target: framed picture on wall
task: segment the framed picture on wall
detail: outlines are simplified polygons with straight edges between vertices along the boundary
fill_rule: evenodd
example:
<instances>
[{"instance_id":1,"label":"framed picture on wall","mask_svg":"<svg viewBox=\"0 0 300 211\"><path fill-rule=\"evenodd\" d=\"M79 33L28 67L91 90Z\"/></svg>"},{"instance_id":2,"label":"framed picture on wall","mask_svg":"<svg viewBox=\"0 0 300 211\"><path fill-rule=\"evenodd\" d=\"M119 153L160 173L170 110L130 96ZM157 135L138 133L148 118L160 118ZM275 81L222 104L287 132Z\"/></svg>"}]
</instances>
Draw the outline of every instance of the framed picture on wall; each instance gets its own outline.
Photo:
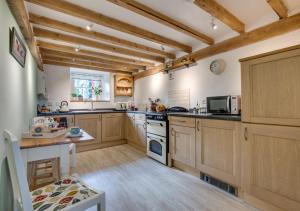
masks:
<instances>
[{"instance_id":1,"label":"framed picture on wall","mask_svg":"<svg viewBox=\"0 0 300 211\"><path fill-rule=\"evenodd\" d=\"M26 56L26 48L16 30L14 26L11 30L10 28L10 54L17 60L19 64L23 67L25 66Z\"/></svg>"}]
</instances>

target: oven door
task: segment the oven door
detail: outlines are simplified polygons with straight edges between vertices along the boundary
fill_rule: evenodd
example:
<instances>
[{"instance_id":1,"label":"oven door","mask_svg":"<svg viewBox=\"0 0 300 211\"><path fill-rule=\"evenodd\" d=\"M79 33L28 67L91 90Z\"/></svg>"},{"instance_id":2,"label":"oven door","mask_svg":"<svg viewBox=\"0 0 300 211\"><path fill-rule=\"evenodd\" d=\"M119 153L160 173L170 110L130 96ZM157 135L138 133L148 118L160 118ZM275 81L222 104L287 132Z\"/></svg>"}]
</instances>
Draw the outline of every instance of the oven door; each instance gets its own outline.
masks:
<instances>
[{"instance_id":1,"label":"oven door","mask_svg":"<svg viewBox=\"0 0 300 211\"><path fill-rule=\"evenodd\" d=\"M166 139L167 138L158 136L151 134L147 134L147 155L160 162L166 165L167 165L167 152L166 148L167 142L166 144Z\"/></svg>"},{"instance_id":2,"label":"oven door","mask_svg":"<svg viewBox=\"0 0 300 211\"><path fill-rule=\"evenodd\" d=\"M166 137L167 133L166 135L166 123L165 121L151 120L148 119L147 122L147 133L149 133L157 135Z\"/></svg>"},{"instance_id":3,"label":"oven door","mask_svg":"<svg viewBox=\"0 0 300 211\"><path fill-rule=\"evenodd\" d=\"M229 96L219 96L217 97L208 97L207 100L207 111L208 113L217 114L229 114L231 113L230 102L231 97Z\"/></svg>"}]
</instances>

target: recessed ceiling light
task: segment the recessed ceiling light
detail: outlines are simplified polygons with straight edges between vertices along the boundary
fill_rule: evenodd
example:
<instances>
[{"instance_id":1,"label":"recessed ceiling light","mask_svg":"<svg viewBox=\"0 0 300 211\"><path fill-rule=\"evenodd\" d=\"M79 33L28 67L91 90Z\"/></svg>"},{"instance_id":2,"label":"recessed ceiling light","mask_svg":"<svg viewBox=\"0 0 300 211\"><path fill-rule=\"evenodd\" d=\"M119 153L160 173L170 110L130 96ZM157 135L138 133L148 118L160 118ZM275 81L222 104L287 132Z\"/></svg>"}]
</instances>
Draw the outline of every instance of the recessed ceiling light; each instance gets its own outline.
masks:
<instances>
[{"instance_id":1,"label":"recessed ceiling light","mask_svg":"<svg viewBox=\"0 0 300 211\"><path fill-rule=\"evenodd\" d=\"M219 25L215 24L215 21L213 17L212 19L211 24L212 29L215 30L219 27L217 26Z\"/></svg>"},{"instance_id":2,"label":"recessed ceiling light","mask_svg":"<svg viewBox=\"0 0 300 211\"><path fill-rule=\"evenodd\" d=\"M80 50L80 47L76 47L75 50L77 52L81 51Z\"/></svg>"},{"instance_id":3,"label":"recessed ceiling light","mask_svg":"<svg viewBox=\"0 0 300 211\"><path fill-rule=\"evenodd\" d=\"M90 24L86 26L86 30L91 31L91 30L93 26L93 24Z\"/></svg>"}]
</instances>

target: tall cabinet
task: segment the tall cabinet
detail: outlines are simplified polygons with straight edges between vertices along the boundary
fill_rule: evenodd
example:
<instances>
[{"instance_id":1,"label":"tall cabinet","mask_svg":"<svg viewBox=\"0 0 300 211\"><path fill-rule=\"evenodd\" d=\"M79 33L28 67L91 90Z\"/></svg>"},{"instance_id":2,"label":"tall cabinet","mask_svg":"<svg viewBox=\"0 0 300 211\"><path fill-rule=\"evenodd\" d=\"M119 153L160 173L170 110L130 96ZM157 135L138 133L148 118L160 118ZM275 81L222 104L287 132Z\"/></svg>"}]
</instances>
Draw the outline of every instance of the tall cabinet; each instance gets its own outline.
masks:
<instances>
[{"instance_id":1,"label":"tall cabinet","mask_svg":"<svg viewBox=\"0 0 300 211\"><path fill-rule=\"evenodd\" d=\"M300 100L300 46L293 47L241 60L242 68L242 146L242 185L245 200L255 204L265 209L275 210L277 208L288 210L300 210Z\"/></svg>"}]
</instances>

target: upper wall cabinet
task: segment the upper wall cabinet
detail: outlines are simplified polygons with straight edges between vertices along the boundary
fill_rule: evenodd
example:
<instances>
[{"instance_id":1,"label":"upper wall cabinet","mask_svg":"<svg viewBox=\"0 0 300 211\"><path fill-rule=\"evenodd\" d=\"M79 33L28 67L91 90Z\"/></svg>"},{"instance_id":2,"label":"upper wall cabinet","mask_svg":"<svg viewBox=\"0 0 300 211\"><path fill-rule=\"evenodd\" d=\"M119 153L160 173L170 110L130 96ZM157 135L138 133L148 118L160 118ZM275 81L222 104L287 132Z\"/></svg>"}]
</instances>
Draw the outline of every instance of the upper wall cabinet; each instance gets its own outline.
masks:
<instances>
[{"instance_id":1,"label":"upper wall cabinet","mask_svg":"<svg viewBox=\"0 0 300 211\"><path fill-rule=\"evenodd\" d=\"M46 82L46 76L45 72L43 72L39 70L38 69L37 76L37 94L42 97L47 98Z\"/></svg>"},{"instance_id":2,"label":"upper wall cabinet","mask_svg":"<svg viewBox=\"0 0 300 211\"><path fill-rule=\"evenodd\" d=\"M115 75L115 92L115 96L130 96L130 98L133 94L133 77L131 76L119 75Z\"/></svg>"},{"instance_id":3,"label":"upper wall cabinet","mask_svg":"<svg viewBox=\"0 0 300 211\"><path fill-rule=\"evenodd\" d=\"M300 46L289 48L252 58L241 60L242 64L242 118L243 122L283 125L296 126L300 126L300 68Z\"/></svg>"}]
</instances>

